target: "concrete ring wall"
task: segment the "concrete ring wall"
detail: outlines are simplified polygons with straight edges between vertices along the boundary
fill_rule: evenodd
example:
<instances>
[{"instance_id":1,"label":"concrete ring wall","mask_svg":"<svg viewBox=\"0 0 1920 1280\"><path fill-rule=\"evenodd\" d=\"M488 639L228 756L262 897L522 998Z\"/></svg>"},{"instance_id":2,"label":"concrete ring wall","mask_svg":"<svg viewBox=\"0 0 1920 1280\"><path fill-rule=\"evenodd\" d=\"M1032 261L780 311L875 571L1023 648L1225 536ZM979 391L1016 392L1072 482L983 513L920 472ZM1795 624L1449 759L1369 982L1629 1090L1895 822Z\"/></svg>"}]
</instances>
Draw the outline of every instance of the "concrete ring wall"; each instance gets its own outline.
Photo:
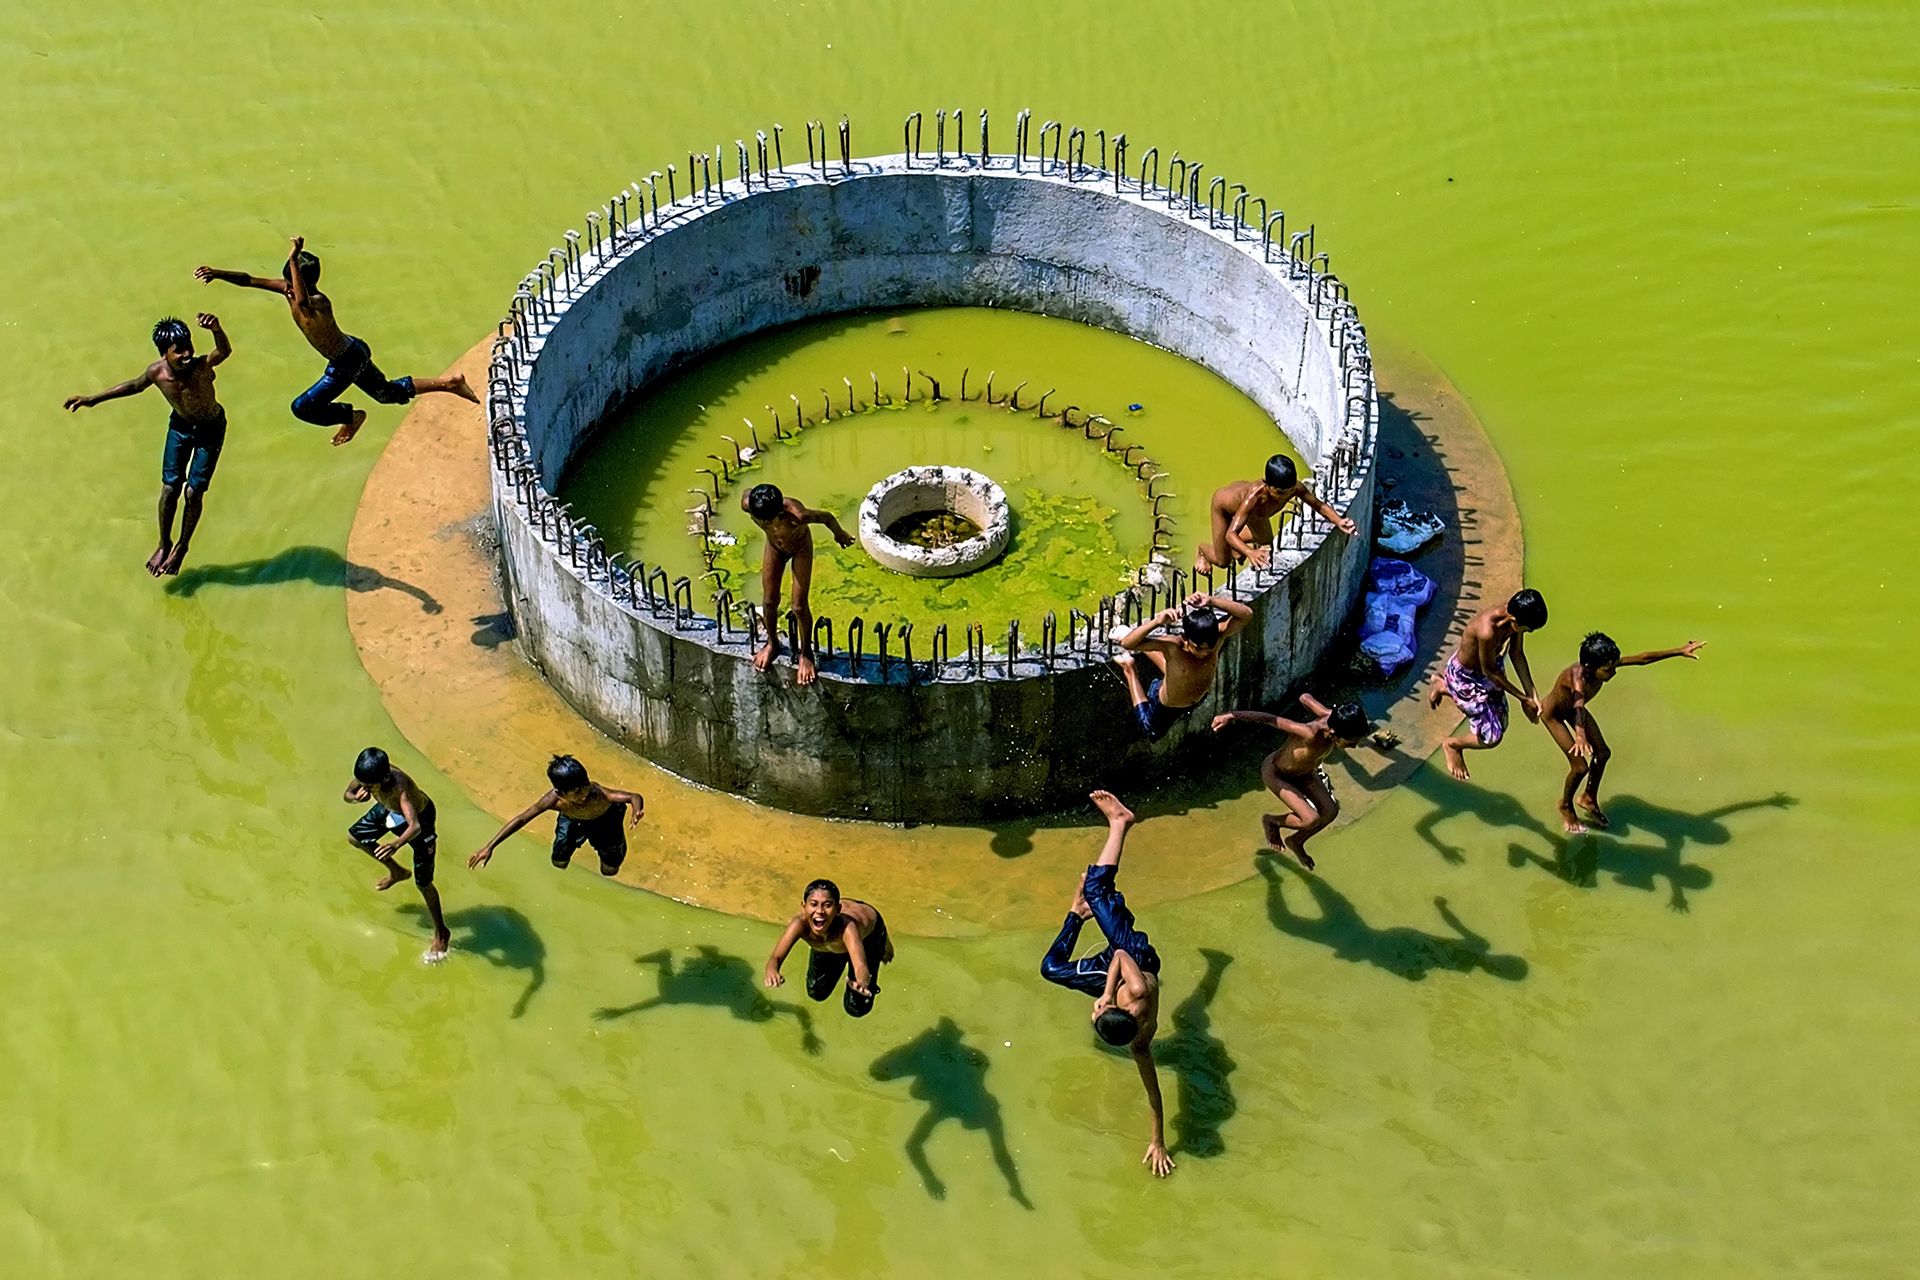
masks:
<instances>
[{"instance_id":1,"label":"concrete ring wall","mask_svg":"<svg viewBox=\"0 0 1920 1280\"><path fill-rule=\"evenodd\" d=\"M913 467L886 477L865 496L858 513L859 541L868 554L879 563L896 572L915 577L949 577L971 573L995 561L1004 551L1011 535L1011 516L1006 496L999 485L979 472L956 466ZM886 531L902 518L928 512L952 512L971 520L981 533L945 547L930 548L897 541Z\"/></svg>"},{"instance_id":2,"label":"concrete ring wall","mask_svg":"<svg viewBox=\"0 0 1920 1280\"><path fill-rule=\"evenodd\" d=\"M1309 516L1265 568L1217 585L1253 607L1255 624L1229 642L1209 697L1157 745L1142 741L1102 641L1054 653L993 654L981 670L920 647L914 662L823 658L819 683L800 689L785 670L754 672L748 635L700 612L691 582L607 555L598 535L551 498L567 465L610 411L660 377L722 344L777 326L862 309L954 305L1009 307L1092 323L1166 348L1216 372L1258 403L1313 466L1316 490L1367 531L1371 527L1377 406L1364 332L1341 284L1310 253L1197 198L1092 167L1012 157L968 158L903 155L765 172L630 217L622 195L523 283L496 343L490 374L494 502L508 602L527 654L568 700L607 734L687 778L796 812L902 821L995 817L1056 808L1204 749L1211 714L1229 707L1275 704L1307 675L1344 622L1361 588L1368 538L1348 538ZM1095 602L1061 600L1057 610L1094 612Z\"/></svg>"}]
</instances>

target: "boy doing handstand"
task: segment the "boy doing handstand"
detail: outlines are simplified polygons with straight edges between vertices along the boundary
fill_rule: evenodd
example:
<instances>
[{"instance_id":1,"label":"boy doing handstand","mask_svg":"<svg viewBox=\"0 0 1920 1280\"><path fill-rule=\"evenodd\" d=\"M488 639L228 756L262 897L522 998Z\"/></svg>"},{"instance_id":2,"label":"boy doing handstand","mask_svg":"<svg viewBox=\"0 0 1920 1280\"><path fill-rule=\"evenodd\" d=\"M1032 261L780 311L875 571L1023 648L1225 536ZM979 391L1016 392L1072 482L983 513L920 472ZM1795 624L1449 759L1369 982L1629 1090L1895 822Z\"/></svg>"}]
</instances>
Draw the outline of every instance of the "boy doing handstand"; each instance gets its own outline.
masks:
<instances>
[{"instance_id":1,"label":"boy doing handstand","mask_svg":"<svg viewBox=\"0 0 1920 1280\"><path fill-rule=\"evenodd\" d=\"M771 484L759 484L742 496L742 508L767 536L762 563L762 619L766 632L766 641L753 658L754 669L765 671L779 650L778 610L782 575L791 563L792 571L791 605L799 649L795 657L796 684L813 684L817 674L809 597L813 557L812 524L825 524L841 547L851 546L855 540L829 511L809 509Z\"/></svg>"},{"instance_id":2,"label":"boy doing handstand","mask_svg":"<svg viewBox=\"0 0 1920 1280\"><path fill-rule=\"evenodd\" d=\"M1568 834L1583 834L1587 830L1575 808L1584 809L1586 822L1605 829L1611 822L1599 805L1599 789L1611 752L1589 705L1621 667L1646 665L1677 657L1695 660L1704 642L1690 640L1681 647L1622 656L1618 645L1608 636L1598 631L1587 634L1580 647L1578 661L1563 670L1540 703L1543 721L1568 760L1568 770L1558 808ZM1576 801L1576 792L1584 778L1584 792Z\"/></svg>"},{"instance_id":3,"label":"boy doing handstand","mask_svg":"<svg viewBox=\"0 0 1920 1280\"><path fill-rule=\"evenodd\" d=\"M1298 700L1316 718L1305 723L1258 711L1231 711L1214 717L1211 728L1217 733L1236 721L1267 725L1285 735L1287 740L1261 763L1262 782L1291 812L1263 815L1262 828L1271 849L1293 853L1303 867L1313 870L1315 863L1305 850L1306 841L1336 820L1340 810L1322 764L1336 747L1350 749L1362 743L1374 730L1361 704L1349 701L1331 709L1304 691Z\"/></svg>"},{"instance_id":4,"label":"boy doing handstand","mask_svg":"<svg viewBox=\"0 0 1920 1280\"><path fill-rule=\"evenodd\" d=\"M807 885L803 895L803 909L790 920L766 963L763 980L769 989L786 983L780 969L796 942L806 942L811 952L806 979L806 994L814 1001L826 1001L850 967L842 1004L849 1017L861 1018L870 1012L880 989L876 979L881 965L894 959L894 952L884 920L876 907L858 900L842 899L834 882L820 878Z\"/></svg>"},{"instance_id":5,"label":"boy doing handstand","mask_svg":"<svg viewBox=\"0 0 1920 1280\"><path fill-rule=\"evenodd\" d=\"M1457 648L1431 683L1429 707L1437 707L1443 694L1452 698L1468 722L1468 733L1451 736L1441 744L1450 775L1463 781L1470 777L1462 751L1495 748L1503 738L1509 721L1507 694L1517 697L1529 721L1538 721L1540 708L1523 646L1523 635L1543 628L1549 615L1543 598L1537 590L1524 589L1514 594L1506 604L1481 612L1466 627ZM1521 681L1517 687L1506 675L1505 664L1509 652Z\"/></svg>"},{"instance_id":6,"label":"boy doing handstand","mask_svg":"<svg viewBox=\"0 0 1920 1280\"><path fill-rule=\"evenodd\" d=\"M599 858L602 876L615 876L627 854L626 831L637 825L644 811L644 798L637 793L603 786L592 781L583 765L567 754L553 757L546 772L552 788L506 824L469 859L469 867L475 869L486 865L499 845L540 814L553 809L559 812L551 853L552 866L565 870L581 844L590 842Z\"/></svg>"},{"instance_id":7,"label":"boy doing handstand","mask_svg":"<svg viewBox=\"0 0 1920 1280\"><path fill-rule=\"evenodd\" d=\"M1092 1024L1105 1044L1128 1047L1139 1073L1151 1111L1151 1140L1143 1161L1156 1176L1165 1177L1175 1168L1164 1142L1164 1110L1152 1048L1160 997L1160 959L1145 933L1134 927L1134 919L1115 883L1126 835L1136 816L1108 791L1096 790L1089 797L1108 822L1107 837L1095 864L1088 867L1076 887L1063 927L1041 962L1042 978L1093 997ZM1082 925L1089 916L1095 920L1108 944L1100 953L1077 960L1072 959Z\"/></svg>"},{"instance_id":8,"label":"boy doing handstand","mask_svg":"<svg viewBox=\"0 0 1920 1280\"><path fill-rule=\"evenodd\" d=\"M1263 479L1231 483L1216 490L1211 499L1212 542L1196 547L1195 573L1224 568L1240 558L1259 568L1267 565L1273 536L1272 519L1296 498L1328 520L1333 526L1349 536L1357 533L1357 526L1312 492L1309 486L1299 481L1293 460L1277 453L1266 462Z\"/></svg>"},{"instance_id":9,"label":"boy doing handstand","mask_svg":"<svg viewBox=\"0 0 1920 1280\"><path fill-rule=\"evenodd\" d=\"M321 266L318 256L304 250L304 237L292 237L290 253L279 278L254 277L244 272L199 266L194 277L204 283L216 281L278 293L287 299L294 323L315 351L329 362L321 378L292 402L293 415L305 422L337 428L331 442L339 446L350 441L366 422L367 411L336 401L350 386L356 386L380 404L403 404L425 393L452 393L477 404L479 399L463 375L437 379L406 377L389 380L373 362L367 342L344 333L337 323L331 300L317 289Z\"/></svg>"},{"instance_id":10,"label":"boy doing handstand","mask_svg":"<svg viewBox=\"0 0 1920 1280\"><path fill-rule=\"evenodd\" d=\"M1170 607L1143 621L1119 640L1123 651L1113 657L1123 676L1139 727L1149 740L1158 740L1203 699L1213 682L1225 639L1243 628L1251 617L1251 609L1228 595L1207 596L1197 592L1187 598L1182 609ZM1158 673L1148 685L1141 679L1135 654L1144 655ZM1170 635L1154 635L1162 626L1171 629L1177 624L1179 631Z\"/></svg>"},{"instance_id":11,"label":"boy doing handstand","mask_svg":"<svg viewBox=\"0 0 1920 1280\"><path fill-rule=\"evenodd\" d=\"M433 878L437 846L436 813L433 801L408 774L392 766L386 752L371 746L360 753L354 767L354 781L343 791L343 801L356 804L373 800L372 806L348 828L349 842L386 867L388 874L374 886L380 892L408 879L413 879L428 909L434 929L433 939L425 958L431 964L444 958L451 940ZM395 854L407 845L412 847L412 872L398 865ZM391 839L383 845L380 838L391 835Z\"/></svg>"},{"instance_id":12,"label":"boy doing handstand","mask_svg":"<svg viewBox=\"0 0 1920 1280\"><path fill-rule=\"evenodd\" d=\"M156 323L151 336L160 357L140 375L95 394L70 396L63 405L70 412L109 400L137 394L150 386L158 387L172 410L162 460L162 485L158 505L159 543L145 566L152 576L178 574L201 515L203 501L224 444L226 415L216 398L214 369L231 355L232 347L216 315L200 312L196 322L213 336L214 351L205 357L195 356L190 331L183 321L169 316ZM177 543L173 539L173 525L184 479L187 494Z\"/></svg>"}]
</instances>

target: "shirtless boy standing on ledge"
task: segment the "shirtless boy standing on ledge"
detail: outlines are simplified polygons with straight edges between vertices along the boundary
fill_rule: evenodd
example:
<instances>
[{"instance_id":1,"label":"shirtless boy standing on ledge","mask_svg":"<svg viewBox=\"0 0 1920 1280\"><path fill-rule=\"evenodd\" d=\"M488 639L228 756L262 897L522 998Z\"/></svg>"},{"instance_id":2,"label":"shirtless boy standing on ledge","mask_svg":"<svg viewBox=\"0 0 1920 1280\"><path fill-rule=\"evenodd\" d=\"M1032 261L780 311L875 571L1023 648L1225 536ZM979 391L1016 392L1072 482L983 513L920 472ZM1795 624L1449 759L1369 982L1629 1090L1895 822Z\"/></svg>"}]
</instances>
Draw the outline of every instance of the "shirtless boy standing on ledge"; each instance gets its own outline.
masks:
<instances>
[{"instance_id":1,"label":"shirtless boy standing on ledge","mask_svg":"<svg viewBox=\"0 0 1920 1280\"><path fill-rule=\"evenodd\" d=\"M810 509L769 483L755 486L742 497L742 508L767 536L762 565L762 618L767 640L752 659L755 670L765 671L779 651L778 611L782 576L790 563L793 573L791 604L799 652L794 655L797 685L811 685L817 676L809 596L813 559L812 524L825 524L841 547L851 546L855 540L829 511Z\"/></svg>"}]
</instances>

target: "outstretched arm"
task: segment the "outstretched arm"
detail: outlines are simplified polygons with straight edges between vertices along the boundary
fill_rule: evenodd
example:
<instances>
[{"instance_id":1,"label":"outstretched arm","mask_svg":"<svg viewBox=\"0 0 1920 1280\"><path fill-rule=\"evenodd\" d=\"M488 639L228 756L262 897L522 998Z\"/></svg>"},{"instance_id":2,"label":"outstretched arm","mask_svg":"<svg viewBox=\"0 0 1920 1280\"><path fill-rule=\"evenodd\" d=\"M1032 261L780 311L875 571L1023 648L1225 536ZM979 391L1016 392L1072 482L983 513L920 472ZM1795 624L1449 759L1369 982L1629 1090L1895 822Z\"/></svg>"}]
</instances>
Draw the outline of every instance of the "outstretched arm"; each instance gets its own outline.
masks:
<instances>
[{"instance_id":1,"label":"outstretched arm","mask_svg":"<svg viewBox=\"0 0 1920 1280\"><path fill-rule=\"evenodd\" d=\"M304 311L309 308L311 295L308 290L297 260L304 246L304 237L295 236L290 239L290 250L288 255L286 277L287 295L295 306Z\"/></svg>"},{"instance_id":2,"label":"outstretched arm","mask_svg":"<svg viewBox=\"0 0 1920 1280\"><path fill-rule=\"evenodd\" d=\"M153 385L150 368L134 378L114 385L94 395L77 395L68 397L62 404L71 413L83 407L91 407L104 401L134 395Z\"/></svg>"},{"instance_id":3,"label":"outstretched arm","mask_svg":"<svg viewBox=\"0 0 1920 1280\"><path fill-rule=\"evenodd\" d=\"M1156 630L1163 626L1169 626L1180 616L1175 608L1168 608L1144 619L1120 640L1121 647L1130 650L1138 650L1144 646Z\"/></svg>"},{"instance_id":4,"label":"outstretched arm","mask_svg":"<svg viewBox=\"0 0 1920 1280\"><path fill-rule=\"evenodd\" d=\"M768 988L784 985L784 978L780 972L782 964L800 937L802 926L802 918L795 914L783 932L765 965L764 983Z\"/></svg>"},{"instance_id":5,"label":"outstretched arm","mask_svg":"<svg viewBox=\"0 0 1920 1280\"><path fill-rule=\"evenodd\" d=\"M1164 1138L1164 1107L1150 1042L1137 1047L1133 1052L1134 1060L1142 1081L1151 1113L1151 1130L1150 1143L1142 1162L1147 1164L1155 1177L1166 1177L1175 1166L1166 1149Z\"/></svg>"},{"instance_id":6,"label":"outstretched arm","mask_svg":"<svg viewBox=\"0 0 1920 1280\"><path fill-rule=\"evenodd\" d=\"M1310 727L1274 714L1257 711L1235 710L1216 715L1211 722L1211 728L1216 732L1222 731L1230 724L1240 722L1263 725L1286 735L1304 740L1312 738L1315 731Z\"/></svg>"},{"instance_id":7,"label":"outstretched arm","mask_svg":"<svg viewBox=\"0 0 1920 1280\"><path fill-rule=\"evenodd\" d=\"M288 291L287 283L279 278L256 277L237 270L219 269L203 265L195 268L194 277L202 283L221 282L244 288L252 288L276 293L284 297Z\"/></svg>"},{"instance_id":8,"label":"outstretched arm","mask_svg":"<svg viewBox=\"0 0 1920 1280\"><path fill-rule=\"evenodd\" d=\"M1682 657L1697 660L1698 652L1704 645L1704 641L1690 640L1680 647L1647 652L1623 657L1618 662L1618 666L1642 666L1677 657Z\"/></svg>"},{"instance_id":9,"label":"outstretched arm","mask_svg":"<svg viewBox=\"0 0 1920 1280\"><path fill-rule=\"evenodd\" d=\"M218 366L232 355L232 347L229 339L216 315L202 312L197 317L198 324L210 333L214 341L214 350L207 359L210 366Z\"/></svg>"},{"instance_id":10,"label":"outstretched arm","mask_svg":"<svg viewBox=\"0 0 1920 1280\"><path fill-rule=\"evenodd\" d=\"M803 507L800 516L801 522L809 524L824 524L830 529L838 545L842 547L850 546L854 541L854 537L844 529L835 515L831 512Z\"/></svg>"},{"instance_id":11,"label":"outstretched arm","mask_svg":"<svg viewBox=\"0 0 1920 1280\"><path fill-rule=\"evenodd\" d=\"M1299 484L1297 488L1301 501L1312 508L1342 532L1351 536L1357 532L1357 525L1350 519L1342 515L1328 503L1317 495L1306 484Z\"/></svg>"},{"instance_id":12,"label":"outstretched arm","mask_svg":"<svg viewBox=\"0 0 1920 1280\"><path fill-rule=\"evenodd\" d=\"M554 807L558 794L551 788L547 793L504 825L492 838L469 858L469 869L476 869L487 864L499 844L521 829L536 816Z\"/></svg>"}]
</instances>

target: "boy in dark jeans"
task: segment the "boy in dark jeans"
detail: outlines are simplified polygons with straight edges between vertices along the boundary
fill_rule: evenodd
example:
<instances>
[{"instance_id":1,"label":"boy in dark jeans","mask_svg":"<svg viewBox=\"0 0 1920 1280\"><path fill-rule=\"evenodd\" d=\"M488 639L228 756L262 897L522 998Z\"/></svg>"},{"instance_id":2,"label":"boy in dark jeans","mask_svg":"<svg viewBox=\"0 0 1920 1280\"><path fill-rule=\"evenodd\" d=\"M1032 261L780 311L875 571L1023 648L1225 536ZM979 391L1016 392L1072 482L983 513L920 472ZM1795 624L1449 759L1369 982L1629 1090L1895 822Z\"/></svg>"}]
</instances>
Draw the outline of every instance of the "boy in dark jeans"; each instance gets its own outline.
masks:
<instances>
[{"instance_id":1,"label":"boy in dark jeans","mask_svg":"<svg viewBox=\"0 0 1920 1280\"><path fill-rule=\"evenodd\" d=\"M1136 816L1108 791L1096 790L1089 797L1108 821L1108 837L1095 864L1088 867L1076 891L1063 927L1040 964L1044 979L1094 997L1092 1020L1096 1032L1106 1044L1128 1047L1142 1080L1151 1112L1151 1140L1143 1161L1157 1177L1165 1177L1175 1168L1164 1143L1164 1111L1151 1044L1157 1032L1160 961L1146 934L1134 928L1134 918L1115 882L1126 835ZM1098 954L1077 960L1071 959L1083 922L1094 917L1109 945Z\"/></svg>"},{"instance_id":2,"label":"boy in dark jeans","mask_svg":"<svg viewBox=\"0 0 1920 1280\"><path fill-rule=\"evenodd\" d=\"M307 341L329 363L320 380L293 401L291 410L298 419L317 425L338 427L331 441L336 445L348 443L366 422L367 411L336 402L349 386L356 386L380 404L401 404L427 393L452 393L477 404L480 400L462 375L441 379L405 377L389 380L372 361L370 349L363 340L345 334L336 321L330 299L317 289L321 266L317 256L304 250L304 238L295 236L279 279L254 277L243 272L199 266L194 277L204 283L216 281L278 293L287 299L294 322Z\"/></svg>"},{"instance_id":3,"label":"boy in dark jeans","mask_svg":"<svg viewBox=\"0 0 1920 1280\"><path fill-rule=\"evenodd\" d=\"M168 434L163 453L162 484L158 508L159 544L145 565L151 576L176 575L182 566L202 511L203 500L224 444L226 418L214 392L215 368L231 355L232 347L216 315L200 312L197 323L212 335L215 350L206 357L195 356L189 328L180 320L170 316L156 323L151 336L161 358L149 365L141 375L95 394L70 396L63 404L70 413L108 400L137 394L150 386L158 386L171 408ZM184 479L186 500L177 543L173 538L173 525Z\"/></svg>"},{"instance_id":4,"label":"boy in dark jeans","mask_svg":"<svg viewBox=\"0 0 1920 1280\"><path fill-rule=\"evenodd\" d=\"M573 756L554 756L547 771L552 788L503 827L469 859L469 867L476 869L487 864L498 845L544 811L559 811L551 857L554 868L567 869L574 854L583 843L590 843L599 857L602 876L615 876L627 854L626 831L637 825L644 811L644 798L637 793L606 787L591 781L584 767Z\"/></svg>"},{"instance_id":5,"label":"boy in dark jeans","mask_svg":"<svg viewBox=\"0 0 1920 1280\"><path fill-rule=\"evenodd\" d=\"M373 800L373 805L347 830L350 843L383 865L389 873L374 886L380 892L408 879L413 879L426 905L434 927L433 941L424 957L429 964L444 960L451 940L433 878L437 850L436 811L432 800L406 773L392 766L385 751L371 746L360 753L354 767L355 780L343 791L343 801L357 804ZM400 866L395 856L400 848L412 846L412 871ZM388 844L380 842L385 835L392 835Z\"/></svg>"}]
</instances>

